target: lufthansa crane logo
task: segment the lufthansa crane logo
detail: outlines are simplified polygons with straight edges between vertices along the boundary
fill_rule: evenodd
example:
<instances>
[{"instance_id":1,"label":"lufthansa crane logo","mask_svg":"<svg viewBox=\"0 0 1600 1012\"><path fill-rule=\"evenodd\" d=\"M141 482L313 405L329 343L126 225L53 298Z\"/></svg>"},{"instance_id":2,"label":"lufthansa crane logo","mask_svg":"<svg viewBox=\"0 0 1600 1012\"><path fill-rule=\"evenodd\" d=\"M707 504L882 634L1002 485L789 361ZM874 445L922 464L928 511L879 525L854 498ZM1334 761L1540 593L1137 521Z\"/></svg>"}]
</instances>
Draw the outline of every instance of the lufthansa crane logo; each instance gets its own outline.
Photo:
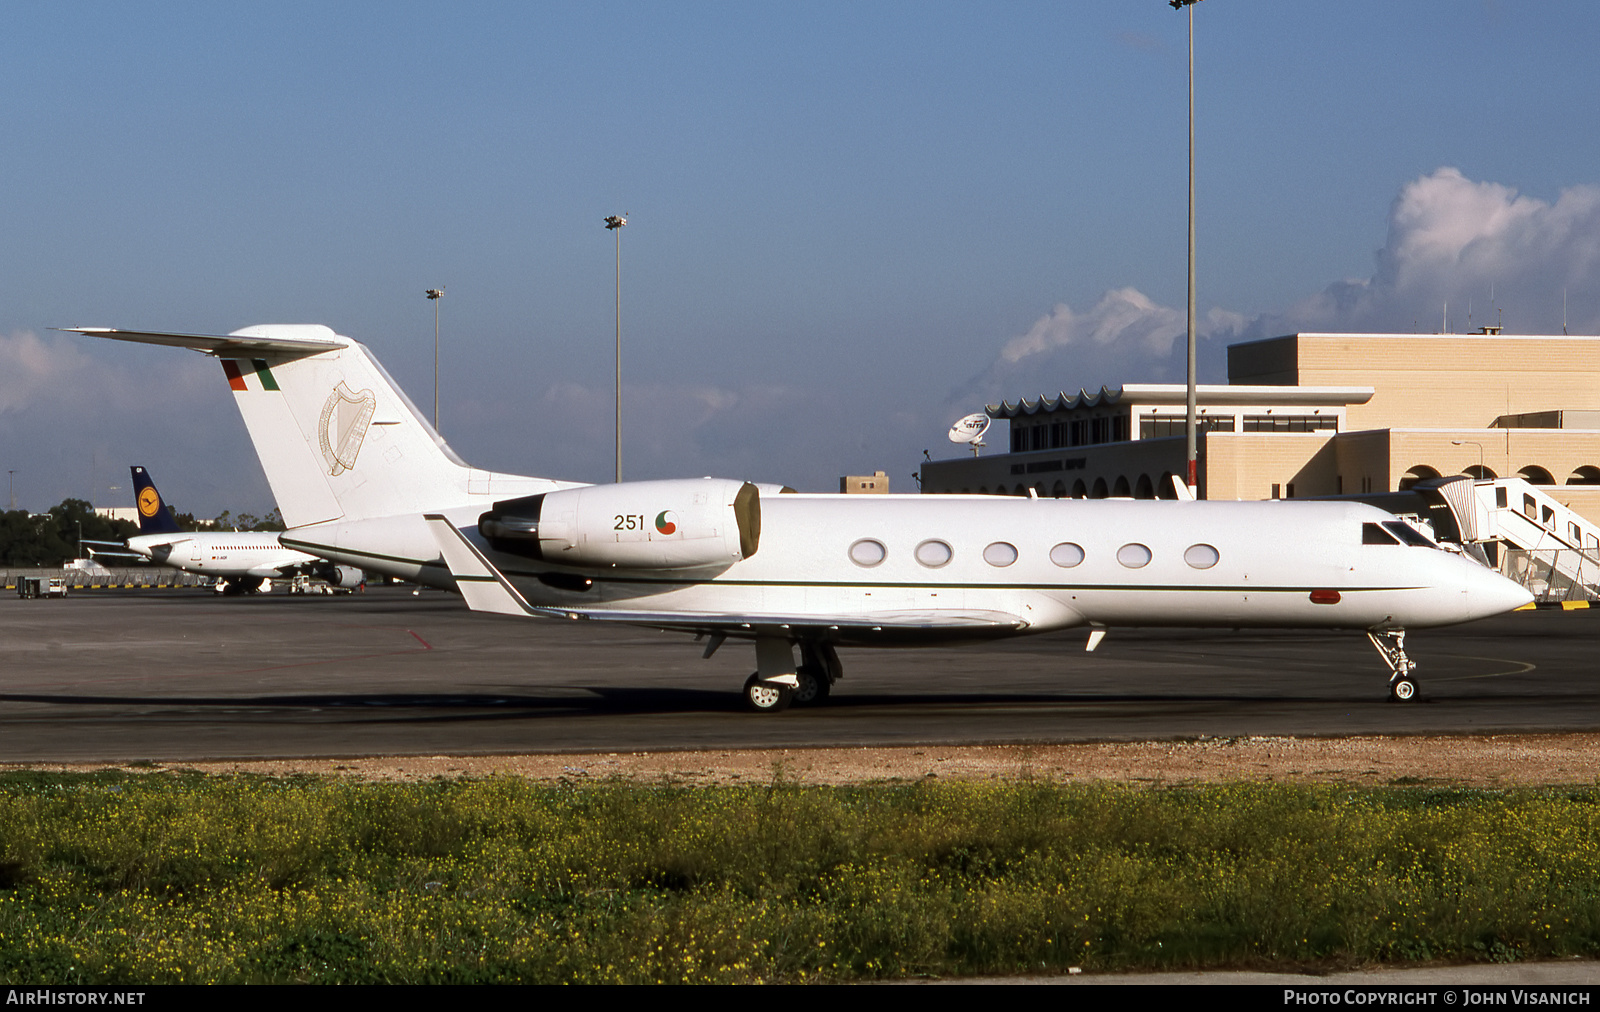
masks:
<instances>
[{"instance_id":1,"label":"lufthansa crane logo","mask_svg":"<svg viewBox=\"0 0 1600 1012\"><path fill-rule=\"evenodd\" d=\"M147 517L152 517L159 511L161 504L159 495L153 487L147 487L139 492L137 500L138 508L141 515Z\"/></svg>"},{"instance_id":2,"label":"lufthansa crane logo","mask_svg":"<svg viewBox=\"0 0 1600 1012\"><path fill-rule=\"evenodd\" d=\"M320 447L331 477L353 468L376 408L376 397L372 390L352 391L342 379L335 390L331 392L322 410L319 427Z\"/></svg>"}]
</instances>

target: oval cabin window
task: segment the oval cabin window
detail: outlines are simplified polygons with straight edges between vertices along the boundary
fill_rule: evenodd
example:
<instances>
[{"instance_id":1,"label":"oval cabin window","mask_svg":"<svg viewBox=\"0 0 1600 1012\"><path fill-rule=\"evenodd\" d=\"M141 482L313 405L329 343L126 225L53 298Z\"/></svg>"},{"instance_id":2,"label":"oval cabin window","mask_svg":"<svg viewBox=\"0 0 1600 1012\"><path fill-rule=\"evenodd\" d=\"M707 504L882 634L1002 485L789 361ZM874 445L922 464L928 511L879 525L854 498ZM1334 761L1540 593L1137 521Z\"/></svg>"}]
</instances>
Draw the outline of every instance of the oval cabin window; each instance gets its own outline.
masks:
<instances>
[{"instance_id":1,"label":"oval cabin window","mask_svg":"<svg viewBox=\"0 0 1600 1012\"><path fill-rule=\"evenodd\" d=\"M886 557L886 547L880 542L873 539L861 539L852 544L849 550L849 555L852 561L859 565L866 567L876 566L883 562Z\"/></svg>"},{"instance_id":2,"label":"oval cabin window","mask_svg":"<svg viewBox=\"0 0 1600 1012\"><path fill-rule=\"evenodd\" d=\"M984 550L983 555L984 560L992 566L1005 567L1012 565L1017 559L1018 555L1017 549L1011 544L1004 542L990 543Z\"/></svg>"},{"instance_id":3,"label":"oval cabin window","mask_svg":"<svg viewBox=\"0 0 1600 1012\"><path fill-rule=\"evenodd\" d=\"M1076 567L1084 561L1085 553L1082 547L1073 543L1061 543L1052 548L1049 556L1051 561L1056 565L1063 568L1069 568Z\"/></svg>"},{"instance_id":4,"label":"oval cabin window","mask_svg":"<svg viewBox=\"0 0 1600 1012\"><path fill-rule=\"evenodd\" d=\"M1201 570L1208 569L1216 565L1220 557L1219 552L1212 546L1205 544L1197 544L1189 547L1185 552L1184 560L1190 567Z\"/></svg>"},{"instance_id":5,"label":"oval cabin window","mask_svg":"<svg viewBox=\"0 0 1600 1012\"><path fill-rule=\"evenodd\" d=\"M1119 563L1127 568L1134 569L1141 568L1149 564L1152 558L1151 550L1142 544L1134 543L1129 543L1119 549L1116 556Z\"/></svg>"},{"instance_id":6,"label":"oval cabin window","mask_svg":"<svg viewBox=\"0 0 1600 1012\"><path fill-rule=\"evenodd\" d=\"M940 540L935 539L921 542L915 550L914 555L917 561L924 566L931 568L939 568L949 563L953 556L953 552L949 544Z\"/></svg>"}]
</instances>

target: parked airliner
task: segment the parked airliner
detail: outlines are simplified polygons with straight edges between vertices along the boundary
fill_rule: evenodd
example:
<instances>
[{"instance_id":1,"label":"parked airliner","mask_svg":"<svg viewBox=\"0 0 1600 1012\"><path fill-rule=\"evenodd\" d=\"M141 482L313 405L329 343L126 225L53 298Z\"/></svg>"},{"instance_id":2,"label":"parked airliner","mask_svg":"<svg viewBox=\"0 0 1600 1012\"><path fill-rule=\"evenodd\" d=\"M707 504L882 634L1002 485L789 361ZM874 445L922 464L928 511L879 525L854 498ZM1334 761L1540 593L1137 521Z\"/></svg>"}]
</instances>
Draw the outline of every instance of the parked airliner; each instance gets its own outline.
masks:
<instances>
[{"instance_id":1,"label":"parked airliner","mask_svg":"<svg viewBox=\"0 0 1600 1012\"><path fill-rule=\"evenodd\" d=\"M180 529L144 466L131 467L140 534L128 539L126 547L133 555L187 572L215 577L224 594L254 593L270 587L270 580L304 574L320 576L337 585L354 585L360 582L363 574L353 567L337 566L315 556L282 546L277 532L185 532Z\"/></svg>"},{"instance_id":2,"label":"parked airliner","mask_svg":"<svg viewBox=\"0 0 1600 1012\"><path fill-rule=\"evenodd\" d=\"M471 609L509 615L621 622L697 634L710 655L728 638L754 642L756 669L743 688L749 707L768 712L826 697L842 673L837 646L909 646L981 640L1081 627L1092 650L1110 627L1139 626L1342 628L1366 632L1389 668L1391 697L1405 701L1416 694L1414 666L1403 648L1406 629L1466 622L1529 604L1529 592L1469 559L1444 551L1382 510L1352 503L1083 500L931 495L863 497L803 494L738 480L708 478L588 485L478 470L459 459L362 344L318 325L253 326L224 336L71 327L85 335L188 348L219 358L286 523L282 545L346 564L460 592Z\"/></svg>"}]
</instances>

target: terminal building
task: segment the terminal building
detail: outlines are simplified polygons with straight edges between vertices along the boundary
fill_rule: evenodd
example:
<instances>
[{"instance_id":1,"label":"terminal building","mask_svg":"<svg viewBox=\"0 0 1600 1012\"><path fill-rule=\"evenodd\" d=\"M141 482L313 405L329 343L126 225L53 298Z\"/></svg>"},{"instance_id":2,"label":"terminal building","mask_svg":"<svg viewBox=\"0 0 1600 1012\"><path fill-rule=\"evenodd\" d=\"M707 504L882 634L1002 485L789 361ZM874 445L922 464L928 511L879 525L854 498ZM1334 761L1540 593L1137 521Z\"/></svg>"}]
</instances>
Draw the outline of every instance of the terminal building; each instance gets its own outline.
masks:
<instances>
[{"instance_id":1,"label":"terminal building","mask_svg":"<svg viewBox=\"0 0 1600 1012\"><path fill-rule=\"evenodd\" d=\"M1457 474L1486 478L1523 478L1578 515L1600 524L1600 336L1511 336L1487 327L1478 333L1425 335L1300 333L1233 345L1228 350L1228 384L1198 386L1198 496L1204 499L1259 499L1368 494L1406 489L1419 480ZM1129 384L986 406L991 419L1008 421L1007 451L923 463L920 478L924 493L978 493L1067 497L1175 498L1172 477L1186 473L1186 388L1180 384Z\"/></svg>"}]
</instances>

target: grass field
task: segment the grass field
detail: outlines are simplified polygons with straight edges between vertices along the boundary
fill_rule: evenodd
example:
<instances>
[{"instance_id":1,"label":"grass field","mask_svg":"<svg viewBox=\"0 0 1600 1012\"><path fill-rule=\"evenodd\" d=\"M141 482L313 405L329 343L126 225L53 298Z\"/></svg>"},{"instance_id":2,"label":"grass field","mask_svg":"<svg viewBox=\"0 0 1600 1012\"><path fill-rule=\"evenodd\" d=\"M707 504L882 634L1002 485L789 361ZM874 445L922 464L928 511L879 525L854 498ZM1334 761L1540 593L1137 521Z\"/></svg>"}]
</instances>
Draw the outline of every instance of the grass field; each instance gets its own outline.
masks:
<instances>
[{"instance_id":1,"label":"grass field","mask_svg":"<svg viewBox=\"0 0 1600 1012\"><path fill-rule=\"evenodd\" d=\"M1488 790L1263 786L1127 787L1026 782L855 787L540 785L510 778L403 783L108 773L0 776L0 981L18 983L325 982L688 982L821 981L1099 969L1325 966L1434 960L1492 961L1600 954L1600 788Z\"/></svg>"}]
</instances>

